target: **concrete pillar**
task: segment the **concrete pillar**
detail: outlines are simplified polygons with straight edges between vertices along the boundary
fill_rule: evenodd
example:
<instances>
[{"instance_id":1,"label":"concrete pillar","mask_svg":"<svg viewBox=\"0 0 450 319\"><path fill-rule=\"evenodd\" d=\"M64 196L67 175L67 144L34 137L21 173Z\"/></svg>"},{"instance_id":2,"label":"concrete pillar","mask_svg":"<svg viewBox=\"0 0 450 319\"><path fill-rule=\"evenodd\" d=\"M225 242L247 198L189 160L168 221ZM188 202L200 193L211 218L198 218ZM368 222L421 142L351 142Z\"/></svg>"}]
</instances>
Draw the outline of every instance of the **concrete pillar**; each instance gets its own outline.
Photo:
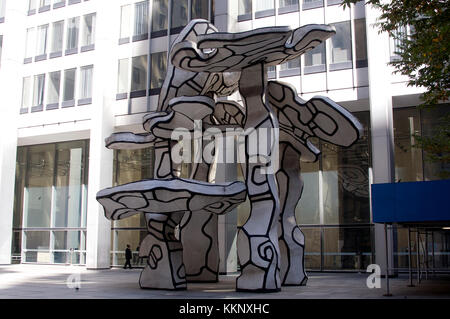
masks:
<instances>
[{"instance_id":1,"label":"concrete pillar","mask_svg":"<svg viewBox=\"0 0 450 319\"><path fill-rule=\"evenodd\" d=\"M6 5L5 22L0 25L0 32L3 36L3 46L0 69L0 185L0 264L11 264L11 258L14 193L16 156L17 148L17 124L20 106L17 102L22 94L22 79L19 71L23 65L23 56L16 52L24 52L24 41L17 41L17 39L25 39L25 8L26 4L25 1L7 1Z\"/></svg>"},{"instance_id":2,"label":"concrete pillar","mask_svg":"<svg viewBox=\"0 0 450 319\"><path fill-rule=\"evenodd\" d=\"M368 55L369 89L371 128L373 179L373 184L382 183L389 183L394 182L395 174L394 147L392 105L392 96L390 88L390 74L387 65L390 59L389 48L389 38L387 33L378 34L378 28L373 26L376 20L379 15L379 11L375 9L370 5L366 5L366 22ZM384 225L380 224L375 224L375 262L381 266L382 272L385 275L386 263L386 247L384 229ZM390 252L389 259L389 267L393 267L393 251L392 232L388 232L388 243Z\"/></svg>"},{"instance_id":3,"label":"concrete pillar","mask_svg":"<svg viewBox=\"0 0 450 319\"><path fill-rule=\"evenodd\" d=\"M110 267L111 222L105 218L103 209L96 200L96 193L101 189L112 186L113 170L113 151L105 148L104 141L114 130L114 115L112 107L114 99L115 83L117 68L117 60L112 52L117 44L116 34L109 28L120 20L119 13L115 6L104 6L103 2L98 2L99 11L97 18L97 24L95 49L98 56L97 62L94 67L93 80L93 102L92 125L90 134L89 167L88 201L87 224L87 255L86 268L91 269L101 269Z\"/></svg>"}]
</instances>

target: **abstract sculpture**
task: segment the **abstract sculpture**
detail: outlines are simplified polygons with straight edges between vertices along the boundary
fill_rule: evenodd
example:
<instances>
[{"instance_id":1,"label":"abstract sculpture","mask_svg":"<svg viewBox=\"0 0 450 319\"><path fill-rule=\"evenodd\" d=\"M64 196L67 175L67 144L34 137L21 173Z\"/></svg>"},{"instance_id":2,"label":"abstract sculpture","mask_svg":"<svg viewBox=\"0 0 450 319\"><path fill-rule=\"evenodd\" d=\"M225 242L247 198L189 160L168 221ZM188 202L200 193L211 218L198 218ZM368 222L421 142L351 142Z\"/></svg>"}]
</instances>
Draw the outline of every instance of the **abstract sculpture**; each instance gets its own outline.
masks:
<instances>
[{"instance_id":1,"label":"abstract sculpture","mask_svg":"<svg viewBox=\"0 0 450 319\"><path fill-rule=\"evenodd\" d=\"M155 179L136 182L102 190L97 195L97 199L104 208L106 217L113 220L127 217L137 213L145 214L149 233L141 245L140 256L148 256L148 262L140 277L141 288L170 289L185 289L188 281L218 281L218 264L217 215L227 213L244 201L247 195L251 204L250 216L238 233L238 254L242 271L235 284L238 291L279 291L282 285L304 285L307 279L304 269L304 237L295 220L295 208L300 198L303 186L300 176L300 159L315 161L319 152L307 139L314 137L342 146L349 146L359 138L361 126L350 113L326 97L316 97L306 102L299 98L295 89L284 83L267 81L267 67L280 64L298 57L336 33L332 27L325 25L307 25L293 31L288 27L265 28L239 33L222 33L206 20L193 20L183 30L172 45L167 74L159 98L157 111L144 116L143 123L146 134L116 133L106 139L106 146L112 149L153 147L155 151ZM245 153L243 167L245 182L214 184L208 182L213 169L211 163L201 161L204 148L200 148L194 155L196 160L189 179L180 178L180 164L173 155L180 145L172 138L178 129L188 134L189 138L179 143L199 143L199 137L194 134L200 123L202 131L215 127L220 133L230 128L244 129ZM237 90L241 94L243 106L236 102L216 99L229 96ZM175 228L180 225L180 238L175 237ZM256 135L259 143L253 142Z\"/></svg>"}]
</instances>

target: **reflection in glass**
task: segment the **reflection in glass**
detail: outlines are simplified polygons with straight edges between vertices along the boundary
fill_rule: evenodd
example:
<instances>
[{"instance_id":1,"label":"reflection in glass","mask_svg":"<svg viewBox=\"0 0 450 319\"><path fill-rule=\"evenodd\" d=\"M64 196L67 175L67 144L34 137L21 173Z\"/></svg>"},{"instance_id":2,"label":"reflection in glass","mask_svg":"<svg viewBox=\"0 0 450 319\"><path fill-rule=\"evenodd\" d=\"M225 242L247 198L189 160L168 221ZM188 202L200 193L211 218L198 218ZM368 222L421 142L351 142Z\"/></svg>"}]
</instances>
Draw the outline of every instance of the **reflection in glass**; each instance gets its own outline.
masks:
<instances>
[{"instance_id":1,"label":"reflection in glass","mask_svg":"<svg viewBox=\"0 0 450 319\"><path fill-rule=\"evenodd\" d=\"M366 61L367 59L367 49L366 28L366 21L363 17L363 19L356 19L354 20L355 30L355 45L356 57L356 61Z\"/></svg>"},{"instance_id":2,"label":"reflection in glass","mask_svg":"<svg viewBox=\"0 0 450 319\"><path fill-rule=\"evenodd\" d=\"M119 150L114 152L114 185L120 185L145 179L149 179L153 177L153 152L149 149L141 149L137 150ZM114 227L146 227L145 219L143 214L138 214L126 219L120 220L114 222Z\"/></svg>"},{"instance_id":3,"label":"reflection in glass","mask_svg":"<svg viewBox=\"0 0 450 319\"><path fill-rule=\"evenodd\" d=\"M149 2L148 1L144 1L135 4L135 20L134 31L134 35L143 35L148 34L148 29L149 5L148 7Z\"/></svg>"},{"instance_id":4,"label":"reflection in glass","mask_svg":"<svg viewBox=\"0 0 450 319\"><path fill-rule=\"evenodd\" d=\"M35 75L34 78L33 98L33 102L32 106L39 106L43 105L44 99L44 94L45 78L45 74L41 74L39 75Z\"/></svg>"},{"instance_id":5,"label":"reflection in glass","mask_svg":"<svg viewBox=\"0 0 450 319\"><path fill-rule=\"evenodd\" d=\"M330 51L331 57L331 63L349 62L352 60L351 45L351 40L350 21L343 22L331 24L336 28L336 33L331 39L330 45L331 53Z\"/></svg>"},{"instance_id":6,"label":"reflection in glass","mask_svg":"<svg viewBox=\"0 0 450 319\"><path fill-rule=\"evenodd\" d=\"M94 44L95 33L96 21L96 15L94 12L93 14L85 15L83 18L83 31L82 46L86 46L89 45Z\"/></svg>"},{"instance_id":7,"label":"reflection in glass","mask_svg":"<svg viewBox=\"0 0 450 319\"><path fill-rule=\"evenodd\" d=\"M280 69L281 71L288 70L296 69L300 68L300 58L296 58L291 60L290 60L280 65Z\"/></svg>"},{"instance_id":8,"label":"reflection in glass","mask_svg":"<svg viewBox=\"0 0 450 319\"><path fill-rule=\"evenodd\" d=\"M372 263L371 242L371 234L370 227L364 227L352 228L343 227L339 228L324 228L324 262L323 269L352 269L365 270L368 265Z\"/></svg>"},{"instance_id":9,"label":"reflection in glass","mask_svg":"<svg viewBox=\"0 0 450 319\"><path fill-rule=\"evenodd\" d=\"M72 68L74 69L69 69L64 71L64 86L63 97L63 101L69 101L74 100L75 96L75 84L76 68Z\"/></svg>"},{"instance_id":10,"label":"reflection in glass","mask_svg":"<svg viewBox=\"0 0 450 319\"><path fill-rule=\"evenodd\" d=\"M47 104L54 104L59 103L60 85L61 73L60 71L56 71L49 74L49 82L47 96Z\"/></svg>"},{"instance_id":11,"label":"reflection in glass","mask_svg":"<svg viewBox=\"0 0 450 319\"><path fill-rule=\"evenodd\" d=\"M28 109L31 105L31 90L32 80L31 76L29 76L23 78L22 95L22 102L21 107L24 109Z\"/></svg>"},{"instance_id":12,"label":"reflection in glass","mask_svg":"<svg viewBox=\"0 0 450 319\"><path fill-rule=\"evenodd\" d=\"M126 59L120 59L118 62L118 74L117 93L119 94L123 93L127 93L129 88L128 86L129 80L129 58L124 58Z\"/></svg>"},{"instance_id":13,"label":"reflection in glass","mask_svg":"<svg viewBox=\"0 0 450 319\"><path fill-rule=\"evenodd\" d=\"M190 0L192 1L191 8L191 19L205 19L207 20L209 16L208 8L208 4L209 0Z\"/></svg>"},{"instance_id":14,"label":"reflection in glass","mask_svg":"<svg viewBox=\"0 0 450 319\"><path fill-rule=\"evenodd\" d=\"M364 133L357 142L348 148L339 147L329 143L321 142L323 178L323 198L324 224L370 223L369 178L368 176L370 163L369 154L369 112L362 112L354 114L364 127Z\"/></svg>"},{"instance_id":15,"label":"reflection in glass","mask_svg":"<svg viewBox=\"0 0 450 319\"><path fill-rule=\"evenodd\" d=\"M415 144L415 139L412 134L421 134L421 129L419 111L414 108L406 108L402 109L394 109L393 115L394 119L394 133L395 155L395 169L396 181L406 182L417 181L423 181L422 153L421 149L413 147Z\"/></svg>"},{"instance_id":16,"label":"reflection in glass","mask_svg":"<svg viewBox=\"0 0 450 319\"><path fill-rule=\"evenodd\" d=\"M188 22L188 0L178 0L172 2L172 9L171 24L172 22L171 28L184 27Z\"/></svg>"},{"instance_id":17,"label":"reflection in glass","mask_svg":"<svg viewBox=\"0 0 450 319\"><path fill-rule=\"evenodd\" d=\"M24 227L50 227L51 200L54 170L54 160L55 154L54 145L48 144L50 145L39 145L30 147L28 152L27 175L25 188L24 209Z\"/></svg>"},{"instance_id":18,"label":"reflection in glass","mask_svg":"<svg viewBox=\"0 0 450 319\"><path fill-rule=\"evenodd\" d=\"M305 237L305 269L321 269L321 228L317 227L311 228L306 227L302 227L301 229Z\"/></svg>"},{"instance_id":19,"label":"reflection in glass","mask_svg":"<svg viewBox=\"0 0 450 319\"><path fill-rule=\"evenodd\" d=\"M252 12L252 0L239 0L238 7L238 14L241 15L251 14Z\"/></svg>"},{"instance_id":20,"label":"reflection in glass","mask_svg":"<svg viewBox=\"0 0 450 319\"><path fill-rule=\"evenodd\" d=\"M26 41L25 58L29 58L33 56L34 52L35 31L35 28L28 28L27 31L26 37Z\"/></svg>"},{"instance_id":21,"label":"reflection in glass","mask_svg":"<svg viewBox=\"0 0 450 319\"><path fill-rule=\"evenodd\" d=\"M78 46L79 25L79 17L73 17L75 18L68 19L67 29L67 33L66 50L73 49L77 48Z\"/></svg>"},{"instance_id":22,"label":"reflection in glass","mask_svg":"<svg viewBox=\"0 0 450 319\"><path fill-rule=\"evenodd\" d=\"M165 52L157 52L159 53L155 53L151 54L151 80L150 89L152 89L161 88L163 84L165 78L167 67L167 53Z\"/></svg>"},{"instance_id":23,"label":"reflection in glass","mask_svg":"<svg viewBox=\"0 0 450 319\"><path fill-rule=\"evenodd\" d=\"M255 10L256 12L261 11L273 9L275 4L274 1L275 0L256 0L256 8Z\"/></svg>"},{"instance_id":24,"label":"reflection in glass","mask_svg":"<svg viewBox=\"0 0 450 319\"><path fill-rule=\"evenodd\" d=\"M319 161L314 163L300 162L301 175L304 185L302 195L298 204L297 205L295 213L296 219L298 224L302 225L307 224L320 224L319 195Z\"/></svg>"},{"instance_id":25,"label":"reflection in glass","mask_svg":"<svg viewBox=\"0 0 450 319\"><path fill-rule=\"evenodd\" d=\"M130 20L131 14L131 5L123 5L125 6L121 6L121 10L120 29L120 38L126 38L130 36L131 34Z\"/></svg>"},{"instance_id":26,"label":"reflection in glass","mask_svg":"<svg viewBox=\"0 0 450 319\"><path fill-rule=\"evenodd\" d=\"M93 74L93 65L88 65L90 66L84 66L80 68L80 82L79 86L80 86L79 98L82 99L92 98L92 94Z\"/></svg>"},{"instance_id":27,"label":"reflection in glass","mask_svg":"<svg viewBox=\"0 0 450 319\"><path fill-rule=\"evenodd\" d=\"M152 15L152 32L154 32L163 30L167 30L168 20L168 0L154 0L153 2Z\"/></svg>"},{"instance_id":28,"label":"reflection in glass","mask_svg":"<svg viewBox=\"0 0 450 319\"><path fill-rule=\"evenodd\" d=\"M279 0L279 7L281 8L290 6L297 5L299 4L299 0Z\"/></svg>"},{"instance_id":29,"label":"reflection in glass","mask_svg":"<svg viewBox=\"0 0 450 319\"><path fill-rule=\"evenodd\" d=\"M49 25L47 24L45 25L39 26L37 29L37 39L36 54L37 56L41 55L46 54L48 37L48 29Z\"/></svg>"},{"instance_id":30,"label":"reflection in glass","mask_svg":"<svg viewBox=\"0 0 450 319\"><path fill-rule=\"evenodd\" d=\"M64 20L62 21L54 22L52 25L52 35L53 33L52 40L52 45L51 52L55 53L57 52L61 52L63 48L63 44L64 24Z\"/></svg>"},{"instance_id":31,"label":"reflection in glass","mask_svg":"<svg viewBox=\"0 0 450 319\"><path fill-rule=\"evenodd\" d=\"M54 217L56 227L81 227L81 210L83 176L83 142L79 141L75 142L57 144L56 155L57 164L56 168Z\"/></svg>"},{"instance_id":32,"label":"reflection in glass","mask_svg":"<svg viewBox=\"0 0 450 319\"><path fill-rule=\"evenodd\" d=\"M309 66L324 65L325 63L325 44L321 43L313 49L308 51L304 55L305 62L305 66Z\"/></svg>"},{"instance_id":33,"label":"reflection in glass","mask_svg":"<svg viewBox=\"0 0 450 319\"><path fill-rule=\"evenodd\" d=\"M146 89L147 75L147 55L142 55L144 56L133 57L132 60L132 74L131 91L137 91L144 90Z\"/></svg>"}]
</instances>

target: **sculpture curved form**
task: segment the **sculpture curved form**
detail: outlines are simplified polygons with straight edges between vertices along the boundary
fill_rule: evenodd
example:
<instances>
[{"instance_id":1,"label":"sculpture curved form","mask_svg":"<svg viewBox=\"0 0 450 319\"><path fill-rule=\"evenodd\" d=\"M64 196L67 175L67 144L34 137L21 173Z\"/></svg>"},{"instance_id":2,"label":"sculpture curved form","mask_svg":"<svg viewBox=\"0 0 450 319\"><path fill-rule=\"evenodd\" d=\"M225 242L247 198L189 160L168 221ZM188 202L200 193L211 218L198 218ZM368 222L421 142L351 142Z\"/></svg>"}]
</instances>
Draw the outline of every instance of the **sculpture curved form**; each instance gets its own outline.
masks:
<instances>
[{"instance_id":1,"label":"sculpture curved form","mask_svg":"<svg viewBox=\"0 0 450 319\"><path fill-rule=\"evenodd\" d=\"M283 285L305 285L307 280L304 263L305 238L299 227L295 215L295 209L302 193L303 183L300 173L300 159L307 161L316 161L320 151L308 141L312 137L341 146L348 147L355 143L362 133L362 127L358 120L345 109L327 97L316 96L308 101L301 99L292 85L277 81L270 81L268 85L268 92L269 102L278 118L280 125L280 169L277 173L277 181L280 193L281 213L278 235L279 239L281 258L281 276Z\"/></svg>"},{"instance_id":2,"label":"sculpture curved form","mask_svg":"<svg viewBox=\"0 0 450 319\"><path fill-rule=\"evenodd\" d=\"M265 96L267 89L267 67L285 62L298 56L335 33L333 27L323 25L305 26L293 31L288 27L270 27L239 33L214 33L198 36L196 41L188 40L179 42L173 46L170 57L173 65L182 69L195 72L223 72L236 71L241 72L239 88L246 111L244 125L244 130L270 130L268 143L271 148L264 150L253 150L247 134L245 138L246 165L245 176L251 208L250 216L238 233L238 253L241 264L241 275L237 278L236 289L242 291L259 291L264 292L279 291L281 287L280 272L280 254L277 229L280 212L280 203L275 174L266 172L267 164L260 159L273 157L273 152L279 143L277 134L279 125L276 117Z\"/></svg>"}]
</instances>

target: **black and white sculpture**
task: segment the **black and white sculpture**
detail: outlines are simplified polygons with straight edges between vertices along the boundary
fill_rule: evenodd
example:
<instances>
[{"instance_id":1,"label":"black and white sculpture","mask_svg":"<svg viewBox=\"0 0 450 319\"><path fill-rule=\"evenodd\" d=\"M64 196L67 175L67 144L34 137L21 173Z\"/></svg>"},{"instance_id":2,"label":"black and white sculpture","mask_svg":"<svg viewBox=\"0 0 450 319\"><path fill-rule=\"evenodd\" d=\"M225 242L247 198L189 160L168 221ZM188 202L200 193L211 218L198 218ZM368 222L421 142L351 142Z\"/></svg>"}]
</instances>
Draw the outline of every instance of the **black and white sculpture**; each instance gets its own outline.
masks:
<instances>
[{"instance_id":1,"label":"black and white sculpture","mask_svg":"<svg viewBox=\"0 0 450 319\"><path fill-rule=\"evenodd\" d=\"M304 285L307 279L304 267L305 239L295 220L295 208L301 196L303 185L300 175L300 160L317 161L318 150L307 140L313 136L336 145L349 146L359 138L361 125L349 112L326 97L316 97L306 102L299 98L294 88L287 84L267 81L267 67L277 65L298 57L334 34L334 29L326 25L307 25L292 31L289 27L268 27L240 33L222 33L206 20L193 20L185 27L172 46L167 74L159 99L157 111L144 116L142 124L147 134L117 133L106 139L106 146L115 149L153 147L155 151L155 164L154 179L140 181L103 190L97 194L97 199L104 206L106 218L121 219L137 213L145 214L149 233L141 245L140 254L149 258L140 278L140 287L160 289L185 289L188 281L218 281L218 265L217 214L227 213L244 201L247 195L251 204L250 217L239 231L237 244L241 270L235 286L238 291L279 291L282 285ZM171 150L180 146L172 139L174 131L182 129L196 143L194 132L200 122L203 130L213 127L222 132L229 128L241 128L246 133L241 137L245 140L243 170L246 184L239 182L216 184L208 183L212 163L195 162L189 179L179 178L180 165L172 156ZM244 104L217 98L229 96L238 89ZM175 228L180 225L180 238L175 237Z\"/></svg>"}]
</instances>

